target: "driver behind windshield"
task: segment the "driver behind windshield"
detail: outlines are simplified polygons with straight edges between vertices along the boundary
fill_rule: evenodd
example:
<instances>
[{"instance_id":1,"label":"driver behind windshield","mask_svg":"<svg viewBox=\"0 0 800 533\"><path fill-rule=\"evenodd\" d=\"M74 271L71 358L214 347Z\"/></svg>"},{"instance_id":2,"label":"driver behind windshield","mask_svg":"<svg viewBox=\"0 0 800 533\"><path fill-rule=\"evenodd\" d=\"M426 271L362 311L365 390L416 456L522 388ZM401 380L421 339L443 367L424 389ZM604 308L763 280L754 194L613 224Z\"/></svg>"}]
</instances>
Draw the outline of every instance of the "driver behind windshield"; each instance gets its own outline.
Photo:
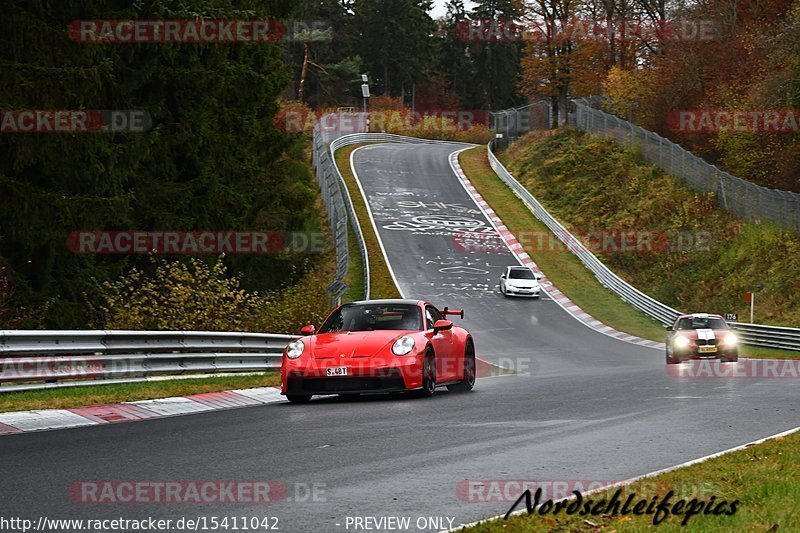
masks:
<instances>
[{"instance_id":1,"label":"driver behind windshield","mask_svg":"<svg viewBox=\"0 0 800 533\"><path fill-rule=\"evenodd\" d=\"M421 312L417 305L399 305L389 306L367 305L343 305L321 326L320 333L325 333L349 331L406 330L420 330Z\"/></svg>"},{"instance_id":2,"label":"driver behind windshield","mask_svg":"<svg viewBox=\"0 0 800 533\"><path fill-rule=\"evenodd\" d=\"M693 317L695 318L685 318L681 320L678 328L679 330L702 329L727 329L727 327L721 319L712 317L706 318Z\"/></svg>"}]
</instances>

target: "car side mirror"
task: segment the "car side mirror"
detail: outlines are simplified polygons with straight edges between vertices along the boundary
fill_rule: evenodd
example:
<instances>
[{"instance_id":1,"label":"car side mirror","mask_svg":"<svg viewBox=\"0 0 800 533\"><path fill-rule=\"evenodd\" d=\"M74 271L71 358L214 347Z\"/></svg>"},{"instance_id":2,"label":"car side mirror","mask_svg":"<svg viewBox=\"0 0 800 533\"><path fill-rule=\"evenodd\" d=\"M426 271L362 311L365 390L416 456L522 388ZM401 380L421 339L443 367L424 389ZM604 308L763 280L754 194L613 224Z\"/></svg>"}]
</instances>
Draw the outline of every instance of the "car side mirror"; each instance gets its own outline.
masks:
<instances>
[{"instance_id":1,"label":"car side mirror","mask_svg":"<svg viewBox=\"0 0 800 533\"><path fill-rule=\"evenodd\" d=\"M501 276L501 279L505 279L506 277L505 273L504 275L503 273Z\"/></svg>"},{"instance_id":2,"label":"car side mirror","mask_svg":"<svg viewBox=\"0 0 800 533\"><path fill-rule=\"evenodd\" d=\"M435 323L433 328L434 334L438 334L440 331L451 330L453 326L452 322L448 320L437 320Z\"/></svg>"},{"instance_id":3,"label":"car side mirror","mask_svg":"<svg viewBox=\"0 0 800 533\"><path fill-rule=\"evenodd\" d=\"M312 335L315 333L315 326L313 325L308 325L301 328L301 333L303 336L307 336Z\"/></svg>"},{"instance_id":4,"label":"car side mirror","mask_svg":"<svg viewBox=\"0 0 800 533\"><path fill-rule=\"evenodd\" d=\"M540 281L541 280L543 276L540 274L535 274L535 277L537 281Z\"/></svg>"},{"instance_id":5,"label":"car side mirror","mask_svg":"<svg viewBox=\"0 0 800 533\"><path fill-rule=\"evenodd\" d=\"M670 325L666 326L665 327L666 331L673 331L673 330L672 326L668 326Z\"/></svg>"}]
</instances>

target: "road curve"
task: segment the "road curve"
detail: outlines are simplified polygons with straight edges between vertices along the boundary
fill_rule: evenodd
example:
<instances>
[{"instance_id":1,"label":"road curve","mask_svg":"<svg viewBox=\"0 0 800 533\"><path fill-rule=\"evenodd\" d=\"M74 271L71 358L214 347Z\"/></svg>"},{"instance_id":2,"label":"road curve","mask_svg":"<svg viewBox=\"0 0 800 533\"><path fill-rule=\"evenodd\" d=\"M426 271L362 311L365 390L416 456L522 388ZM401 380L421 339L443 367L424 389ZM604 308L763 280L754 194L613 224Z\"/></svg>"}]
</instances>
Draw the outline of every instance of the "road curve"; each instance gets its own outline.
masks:
<instances>
[{"instance_id":1,"label":"road curve","mask_svg":"<svg viewBox=\"0 0 800 533\"><path fill-rule=\"evenodd\" d=\"M451 170L447 156L464 145L443 143L430 145L380 144L354 151L353 163L397 282L405 296L427 298L438 304L465 308L464 325L474 333L479 356L518 367L522 375L481 379L471 394L438 393L431 399L401 400L380 397L358 400L321 399L304 406L280 404L140 422L0 437L3 476L0 491L4 516L66 518L172 518L206 516L278 516L280 530L294 532L344 531L347 516L406 516L454 518L458 524L506 511L508 502L471 503L456 489L463 480L621 480L683 462L797 426L798 413L791 400L800 390L797 379L678 379L667 375L661 352L618 341L584 327L552 301L506 299L496 291L500 268L515 261L509 253L475 253L455 245L454 227L481 228L489 224ZM269 504L143 504L87 505L70 500L69 487L82 480L274 480L288 488L288 498ZM317 485L319 501L302 501L306 486Z\"/></svg>"}]
</instances>

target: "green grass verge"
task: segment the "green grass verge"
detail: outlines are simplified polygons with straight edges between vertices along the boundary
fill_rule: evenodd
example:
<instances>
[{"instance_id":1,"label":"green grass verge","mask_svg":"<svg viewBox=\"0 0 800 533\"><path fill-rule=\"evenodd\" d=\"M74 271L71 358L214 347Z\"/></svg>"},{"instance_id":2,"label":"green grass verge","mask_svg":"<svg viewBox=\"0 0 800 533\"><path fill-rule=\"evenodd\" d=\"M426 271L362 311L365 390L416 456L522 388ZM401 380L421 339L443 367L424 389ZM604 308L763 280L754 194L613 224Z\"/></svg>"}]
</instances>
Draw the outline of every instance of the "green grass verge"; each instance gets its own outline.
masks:
<instances>
[{"instance_id":1,"label":"green grass verge","mask_svg":"<svg viewBox=\"0 0 800 533\"><path fill-rule=\"evenodd\" d=\"M794 351L771 348L757 347L756 346L740 345L740 356L750 358L790 359L800 359L800 353Z\"/></svg>"},{"instance_id":2,"label":"green grass verge","mask_svg":"<svg viewBox=\"0 0 800 533\"><path fill-rule=\"evenodd\" d=\"M567 515L563 510L558 514L525 514L505 520L499 519L467 529L471 533L585 532L605 532L630 533L646 531L672 532L683 531L702 533L740 531L754 532L783 531L800 531L800 468L800 434L796 433L785 437L775 439L693 465L637 482L623 490L621 499L624 504L629 494L635 494L634 502L641 498L651 501L654 495L660 500L673 490L672 504L682 499L708 502L715 495L714 506L725 500L729 503L738 500L736 512L729 516L698 514L688 519L687 526L681 526L684 515L673 515L654 527L652 514L632 515ZM587 497L598 503L604 499L608 502L614 494L615 489ZM517 509L526 509L524 500Z\"/></svg>"},{"instance_id":3,"label":"green grass verge","mask_svg":"<svg viewBox=\"0 0 800 533\"><path fill-rule=\"evenodd\" d=\"M641 337L663 342L666 333L662 326L628 304L602 286L580 260L566 249L555 249L537 254L522 238L521 243L531 257L557 287L588 313L605 323L619 330ZM462 168L472 183L513 234L520 235L529 232L549 232L548 228L535 217L522 202L496 175L489 165L485 147L477 147L460 153L459 160Z\"/></svg>"},{"instance_id":4,"label":"green grass verge","mask_svg":"<svg viewBox=\"0 0 800 533\"><path fill-rule=\"evenodd\" d=\"M391 276L377 238L361 193L350 167L350 155L359 145L339 149L336 153L336 163L346 182L365 240L369 260L371 292L370 297L374 299L385 298L399 298L400 294ZM358 256L358 250L354 241L351 237L351 260L354 252ZM348 285L356 284L356 280L351 278L349 273L348 278L353 280ZM355 270L352 275L356 275Z\"/></svg>"},{"instance_id":5,"label":"green grass verge","mask_svg":"<svg viewBox=\"0 0 800 533\"><path fill-rule=\"evenodd\" d=\"M345 282L349 287L343 298L344 301L356 301L363 300L365 295L364 278L364 266L355 234L352 228L348 227L348 270L345 278Z\"/></svg>"},{"instance_id":6,"label":"green grass verge","mask_svg":"<svg viewBox=\"0 0 800 533\"><path fill-rule=\"evenodd\" d=\"M57 409L143 400L247 388L280 385L280 377L279 373L263 373L250 375L168 380L149 382L70 387L4 393L0 393L0 412L42 409Z\"/></svg>"}]
</instances>

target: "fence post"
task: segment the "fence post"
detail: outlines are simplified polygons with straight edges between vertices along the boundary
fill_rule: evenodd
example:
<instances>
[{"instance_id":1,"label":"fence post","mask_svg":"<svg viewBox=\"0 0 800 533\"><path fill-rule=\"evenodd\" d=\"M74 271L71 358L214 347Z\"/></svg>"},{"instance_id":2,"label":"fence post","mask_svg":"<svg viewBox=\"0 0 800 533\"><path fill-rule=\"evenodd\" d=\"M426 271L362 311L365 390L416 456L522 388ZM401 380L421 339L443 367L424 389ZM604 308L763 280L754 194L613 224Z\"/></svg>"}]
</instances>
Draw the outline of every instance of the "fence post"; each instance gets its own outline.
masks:
<instances>
[{"instance_id":1,"label":"fence post","mask_svg":"<svg viewBox=\"0 0 800 533\"><path fill-rule=\"evenodd\" d=\"M593 132L600 127L596 113L602 113L602 134L606 137L613 137L619 144L633 148L636 140L636 131L641 131L643 135L642 146L647 161L655 162L655 154L651 154L651 142L658 142L658 167L681 179L695 189L707 193L719 192L722 205L742 218L751 220L757 217L775 222L783 227L800 232L800 194L765 188L732 176L721 171L682 147L654 133L650 132L616 116L594 108L586 99L576 99L572 101L576 107L576 127ZM613 125L609 122L613 119Z\"/></svg>"}]
</instances>

